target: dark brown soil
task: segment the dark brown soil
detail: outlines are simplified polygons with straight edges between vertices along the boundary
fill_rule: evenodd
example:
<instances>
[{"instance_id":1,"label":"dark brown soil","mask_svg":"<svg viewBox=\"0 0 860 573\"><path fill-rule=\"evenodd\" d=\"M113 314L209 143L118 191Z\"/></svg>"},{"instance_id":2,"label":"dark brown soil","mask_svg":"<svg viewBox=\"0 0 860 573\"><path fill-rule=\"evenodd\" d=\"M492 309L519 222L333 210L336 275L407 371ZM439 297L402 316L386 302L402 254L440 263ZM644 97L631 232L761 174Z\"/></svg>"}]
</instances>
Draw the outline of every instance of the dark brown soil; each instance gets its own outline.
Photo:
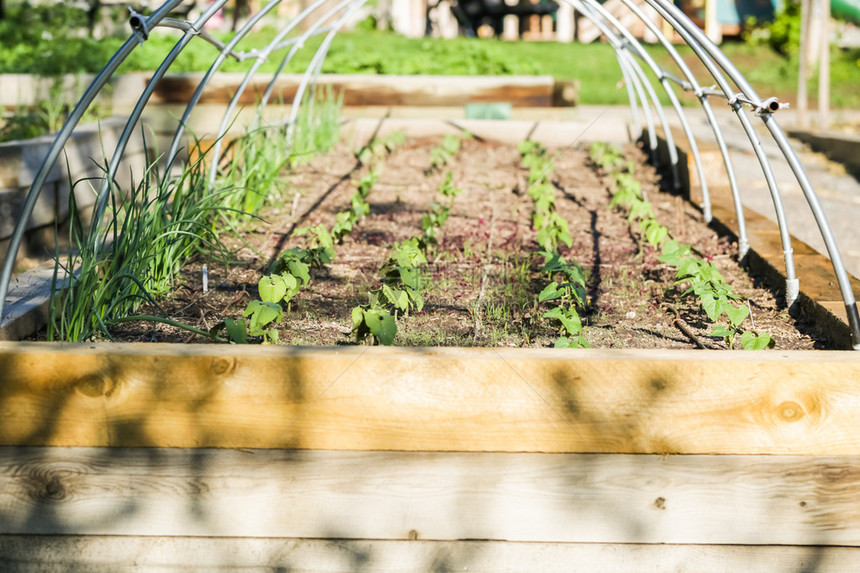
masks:
<instances>
[{"instance_id":1,"label":"dark brown soil","mask_svg":"<svg viewBox=\"0 0 860 573\"><path fill-rule=\"evenodd\" d=\"M448 169L463 192L456 200L438 245L428 254L424 311L398 318L397 345L550 347L560 334L554 323L541 317L548 309L536 302L545 281L538 271L543 261L530 224L531 202L525 192L525 176L515 146L467 139L457 157L442 171L429 171L429 150L438 144L438 139L412 139L380 162L381 177L368 198L372 211L336 249L338 257L325 269L315 273L311 284L294 298L279 329L281 343L296 345L329 345L351 343L351 308L367 301L367 292L380 284L379 270L393 243L421 234L420 222L431 201L441 201L436 189ZM603 176L591 165L583 148L562 149L555 163L558 211L568 220L574 247L560 249L568 261L576 261L587 273L590 304L584 334L594 348L694 348L694 343L673 324L674 316L664 303L674 306L686 324L707 348L726 348L722 340L707 336L711 325L694 300L682 298L672 286L675 272L658 261L658 254L640 246L623 213L608 208L610 194ZM296 206L291 196L261 213L266 223L252 222L241 238L226 239L235 247L239 263L227 266L208 260L210 292L201 292L201 260L187 266L171 298L160 303L172 318L207 329L225 317L239 317L247 302L257 296L256 284L270 260L285 248L304 244L306 237L290 237L295 227L321 223L330 228L336 213L347 207L357 181L369 168L356 165L351 149L340 147L297 168L290 176L292 188L299 190ZM796 323L770 292L762 289L736 263L736 247L702 223L701 213L681 198L659 191L659 179L637 148L627 149L659 220L683 243L688 243L717 264L737 293L749 301L756 330L769 332L780 349L806 349L827 347L808 325ZM203 342L207 339L163 325L126 325L115 333L118 340Z\"/></svg>"}]
</instances>

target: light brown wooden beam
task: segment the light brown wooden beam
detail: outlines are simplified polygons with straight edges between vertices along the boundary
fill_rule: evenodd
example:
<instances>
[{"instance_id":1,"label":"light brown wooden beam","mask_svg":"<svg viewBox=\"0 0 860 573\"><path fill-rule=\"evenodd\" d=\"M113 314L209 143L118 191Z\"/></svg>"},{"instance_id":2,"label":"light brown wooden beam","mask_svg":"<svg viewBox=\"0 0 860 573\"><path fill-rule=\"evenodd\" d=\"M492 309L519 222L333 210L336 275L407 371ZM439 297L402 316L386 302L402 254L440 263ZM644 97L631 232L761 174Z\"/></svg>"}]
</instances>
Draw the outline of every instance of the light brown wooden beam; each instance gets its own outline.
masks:
<instances>
[{"instance_id":1,"label":"light brown wooden beam","mask_svg":"<svg viewBox=\"0 0 860 573\"><path fill-rule=\"evenodd\" d=\"M170 537L82 536L0 536L0 568L9 573L64 573L81 570L90 573L129 571L169 573L206 570L259 571L284 570L293 573L353 573L357 571L424 573L428 571L479 571L495 573L521 573L528 570L546 573L617 573L694 571L698 573L724 573L728 571L844 573L853 569L860 560L860 549L844 547L677 545L534 543L487 541L420 541Z\"/></svg>"},{"instance_id":2,"label":"light brown wooden beam","mask_svg":"<svg viewBox=\"0 0 860 573\"><path fill-rule=\"evenodd\" d=\"M227 447L387 450L767 454L860 454L860 356L850 352L629 351L537 349L423 349L352 347L317 349L214 345L53 345L45 343L0 343L0 445Z\"/></svg>"},{"instance_id":3,"label":"light brown wooden beam","mask_svg":"<svg viewBox=\"0 0 860 573\"><path fill-rule=\"evenodd\" d=\"M541 107L553 105L554 79L550 76L398 76L359 74L322 74L316 84L324 89L332 88L334 94L343 94L345 106L383 105L388 106L462 106L468 103L493 102L509 102L516 107ZM200 73L170 74L159 81L151 101L157 104L188 102L204 74ZM203 92L200 103L229 103L245 74L223 73L212 79ZM301 80L301 74L281 74L276 81L271 102L292 102ZM261 74L254 77L240 99L239 105L250 106L258 103L271 79L270 74Z\"/></svg>"},{"instance_id":4,"label":"light brown wooden beam","mask_svg":"<svg viewBox=\"0 0 860 573\"><path fill-rule=\"evenodd\" d=\"M860 545L860 459L856 456L695 456L311 451L120 448L0 448L0 534L47 534L326 538L454 541L468 539L543 542L723 544L742 545Z\"/></svg>"}]
</instances>

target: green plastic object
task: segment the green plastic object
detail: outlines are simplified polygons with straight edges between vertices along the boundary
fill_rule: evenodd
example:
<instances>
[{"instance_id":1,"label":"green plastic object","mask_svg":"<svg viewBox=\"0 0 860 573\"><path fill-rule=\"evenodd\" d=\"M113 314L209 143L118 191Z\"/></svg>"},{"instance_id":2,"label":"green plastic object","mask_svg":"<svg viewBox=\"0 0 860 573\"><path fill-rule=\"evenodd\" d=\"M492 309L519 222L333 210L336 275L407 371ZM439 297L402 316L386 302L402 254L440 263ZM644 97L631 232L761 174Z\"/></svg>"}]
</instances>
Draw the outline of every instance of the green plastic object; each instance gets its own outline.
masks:
<instances>
[{"instance_id":1,"label":"green plastic object","mask_svg":"<svg viewBox=\"0 0 860 573\"><path fill-rule=\"evenodd\" d=\"M511 117L511 111L512 107L511 103L503 102L498 102L494 103L479 103L467 104L465 110L466 119L474 119L509 120Z\"/></svg>"}]
</instances>

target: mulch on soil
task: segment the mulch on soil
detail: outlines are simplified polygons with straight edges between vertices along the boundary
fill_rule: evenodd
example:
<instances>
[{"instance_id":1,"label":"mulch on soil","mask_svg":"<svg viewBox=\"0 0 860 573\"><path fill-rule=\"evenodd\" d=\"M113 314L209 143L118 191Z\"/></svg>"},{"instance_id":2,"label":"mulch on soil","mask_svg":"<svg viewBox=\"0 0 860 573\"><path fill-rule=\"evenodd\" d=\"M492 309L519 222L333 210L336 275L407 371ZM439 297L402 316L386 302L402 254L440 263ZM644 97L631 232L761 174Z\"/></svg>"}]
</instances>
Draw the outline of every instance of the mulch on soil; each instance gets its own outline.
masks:
<instances>
[{"instance_id":1,"label":"mulch on soil","mask_svg":"<svg viewBox=\"0 0 860 573\"><path fill-rule=\"evenodd\" d=\"M368 291L380 284L379 270L393 244L421 234L421 218L432 202L443 202L436 190L448 170L463 194L456 198L438 244L428 254L429 265L425 269L424 311L398 318L397 345L549 347L559 335L558 327L541 315L549 309L536 301L547 280L538 272L543 262L530 222L531 202L525 191L525 172L515 146L488 141L464 140L460 152L443 170L430 171L430 149L439 144L440 138L411 139L379 162L380 178L368 198L371 213L336 247L337 257L327 268L315 272L309 285L293 299L279 328L281 344L328 345L355 343L350 335L352 307L366 302ZM595 348L694 348L695 344L674 325L673 306L698 339L708 348L727 348L723 340L707 336L711 326L693 298L681 298L673 285L675 271L658 261L659 255L646 247L643 252L623 213L608 207L611 195L603 176L591 165L584 145L560 150L554 165L558 212L568 221L574 245L559 249L568 261L576 261L587 274L589 303L584 335ZM320 223L331 229L336 213L347 208L357 182L370 168L356 163L352 150L342 145L297 167L289 176L293 195L261 212L264 222L250 221L241 236L225 239L236 250L237 263L226 265L207 260L210 290L203 294L201 283L202 260L189 264L171 296L159 304L172 318L206 329L226 317L239 317L248 301L257 297L256 284L270 262L284 249L305 244L306 237L291 237L293 229ZM636 165L636 173L659 221L681 242L693 245L702 255L714 261L736 292L749 302L756 330L769 332L779 349L827 348L812 326L794 321L781 302L738 267L736 246L702 223L701 213L682 198L660 191L660 179L635 146L624 151ZM205 338L163 325L129 324L115 331L115 339L124 341L207 342Z\"/></svg>"}]
</instances>

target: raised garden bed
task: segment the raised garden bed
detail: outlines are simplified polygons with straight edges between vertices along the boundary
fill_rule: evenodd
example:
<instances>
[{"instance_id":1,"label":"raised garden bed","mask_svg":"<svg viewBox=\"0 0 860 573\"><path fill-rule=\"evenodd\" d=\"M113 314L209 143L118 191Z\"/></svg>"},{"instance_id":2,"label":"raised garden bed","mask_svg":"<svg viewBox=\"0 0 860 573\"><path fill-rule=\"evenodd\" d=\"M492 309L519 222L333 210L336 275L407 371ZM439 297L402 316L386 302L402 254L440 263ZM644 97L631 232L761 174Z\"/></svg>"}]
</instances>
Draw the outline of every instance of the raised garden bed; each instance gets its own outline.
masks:
<instances>
[{"instance_id":1,"label":"raised garden bed","mask_svg":"<svg viewBox=\"0 0 860 573\"><path fill-rule=\"evenodd\" d=\"M688 237L751 302L758 329L770 328L781 351L743 352L684 350L693 346L653 297L656 279L673 274L643 246L621 211L609 209L610 187L580 149L564 149L578 131L555 127L544 141L563 152L556 161L556 208L570 219L575 258L590 275L586 285L593 302L585 333L593 346L647 342L658 350L633 349L300 347L271 345L0 343L0 492L0 567L16 571L142 568L148 570L257 567L296 570L447 570L548 571L728 569L845 571L858 559L856 416L860 363L851 352L784 350L828 344L795 329L777 300L737 271L730 244L699 223L700 213L679 197L656 193L654 174L628 151L658 217L675 237ZM478 128L450 164L454 184L462 188L438 237L435 255L454 252L425 270L452 273L449 286L426 292L424 312L398 318L400 343L450 325L442 344L505 344L550 346L559 335L559 327L514 305L507 320L490 321L489 298L508 301L506 278L528 274L522 289L540 293L525 168L515 146L529 130L505 123L496 143ZM387 244L422 232L420 221L449 168L426 173L430 150L456 128L436 121L388 155L368 200L370 212L336 248L337 258L291 301L279 342L334 343L350 341L350 306L375 285ZM243 251L245 267L226 272L208 260L210 292L204 296L198 267L191 267L166 304L186 321L203 314L205 327L248 304L267 258L303 239L292 235L292 226L330 222L349 202L367 166L354 170L354 143L301 167L294 180L308 186L293 209L292 196L263 214L276 225L244 235L261 252ZM696 305L672 300L699 339L717 348L721 343L695 322ZM157 327L155 340L186 340L188 334ZM152 340L153 327L124 333L128 340ZM354 137L365 142L370 131L358 124ZM526 339L515 320L531 328ZM661 323L636 324L642 316ZM760 260L771 257L762 242Z\"/></svg>"},{"instance_id":2,"label":"raised garden bed","mask_svg":"<svg viewBox=\"0 0 860 573\"><path fill-rule=\"evenodd\" d=\"M361 180L377 174L367 199L368 212L334 248L334 261L311 273L311 282L291 300L282 322L276 326L279 343L312 346L355 343L351 309L364 304L383 282L380 270L395 245L426 234L422 222L436 205L450 205L450 214L425 252L427 265L421 265L423 308L397 317L397 345L547 347L560 337L559 324L543 315L553 307L552 301L539 303L539 295L552 278L540 270L545 262L532 221L533 202L528 193L528 173L516 145L490 139L487 134L465 139L446 164L433 168L433 154L445 140L442 135L422 135L419 128L400 145L364 164L357 162L352 141L324 155L298 163L289 181L288 199L261 211L264 223L252 222L232 244L238 251L241 264L225 266L214 261L194 261L160 307L170 317L207 331L224 318L238 318L251 301L261 298L256 286L284 250L308 246L309 235L293 236L294 230L319 225L332 230L339 212L347 210ZM725 340L708 336L713 325L695 299L681 296L683 289L675 288L675 268L660 261L660 250L650 245L623 207L609 207L616 190L609 174L590 159L586 143L550 149L557 211L569 224L572 246L558 245L561 256L584 269L586 299L581 312L587 344L600 348L696 348L697 341L706 348L727 348ZM793 319L778 299L737 265L736 247L702 222L700 213L682 197L660 192L659 178L640 151L630 147L624 159L635 164L635 174L658 219L679 242L692 245L704 260L712 261L753 314L747 328L769 333L779 349L834 348L840 344L827 341L813 324ZM209 339L161 324L131 323L113 329L115 340L145 342L205 342ZM463 192L448 199L439 193L450 172L450 184ZM209 292L202 291L202 265L207 264Z\"/></svg>"}]
</instances>

